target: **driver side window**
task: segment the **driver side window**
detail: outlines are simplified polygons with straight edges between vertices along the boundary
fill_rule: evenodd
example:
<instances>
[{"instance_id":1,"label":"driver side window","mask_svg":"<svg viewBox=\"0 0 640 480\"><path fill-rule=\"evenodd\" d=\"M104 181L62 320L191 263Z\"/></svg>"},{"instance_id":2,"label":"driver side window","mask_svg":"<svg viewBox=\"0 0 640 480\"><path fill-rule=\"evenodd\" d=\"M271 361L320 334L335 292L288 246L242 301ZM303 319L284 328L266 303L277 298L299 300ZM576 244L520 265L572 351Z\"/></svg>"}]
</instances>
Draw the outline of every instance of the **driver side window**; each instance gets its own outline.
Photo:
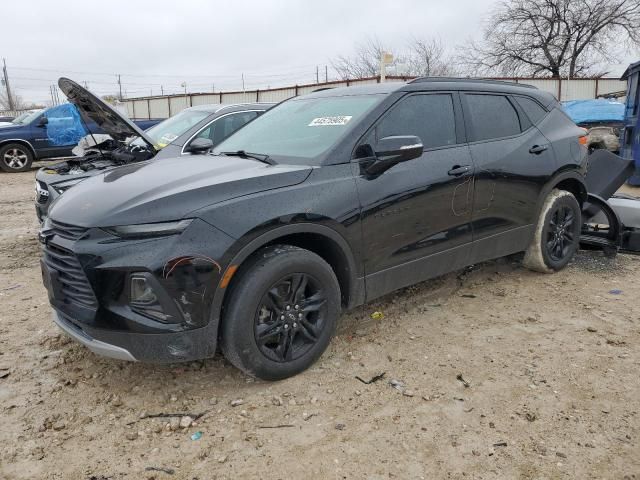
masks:
<instances>
[{"instance_id":1,"label":"driver side window","mask_svg":"<svg viewBox=\"0 0 640 480\"><path fill-rule=\"evenodd\" d=\"M376 141L388 136L405 135L414 135L421 139L425 150L445 146L457 144L453 100L451 94L419 94L406 97L393 106L376 127Z\"/></svg>"}]
</instances>

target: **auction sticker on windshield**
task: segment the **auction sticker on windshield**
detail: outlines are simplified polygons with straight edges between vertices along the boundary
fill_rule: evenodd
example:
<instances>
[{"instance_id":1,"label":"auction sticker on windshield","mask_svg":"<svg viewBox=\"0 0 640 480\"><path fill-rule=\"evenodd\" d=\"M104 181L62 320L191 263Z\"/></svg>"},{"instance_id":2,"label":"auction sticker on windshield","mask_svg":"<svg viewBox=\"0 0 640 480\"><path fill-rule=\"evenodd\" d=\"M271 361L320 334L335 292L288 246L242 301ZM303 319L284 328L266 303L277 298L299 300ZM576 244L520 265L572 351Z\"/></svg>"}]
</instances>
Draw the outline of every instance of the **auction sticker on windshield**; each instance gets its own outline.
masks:
<instances>
[{"instance_id":1,"label":"auction sticker on windshield","mask_svg":"<svg viewBox=\"0 0 640 480\"><path fill-rule=\"evenodd\" d=\"M324 117L314 118L307 126L337 126L346 125L352 118L352 116L331 116L329 117Z\"/></svg>"}]
</instances>

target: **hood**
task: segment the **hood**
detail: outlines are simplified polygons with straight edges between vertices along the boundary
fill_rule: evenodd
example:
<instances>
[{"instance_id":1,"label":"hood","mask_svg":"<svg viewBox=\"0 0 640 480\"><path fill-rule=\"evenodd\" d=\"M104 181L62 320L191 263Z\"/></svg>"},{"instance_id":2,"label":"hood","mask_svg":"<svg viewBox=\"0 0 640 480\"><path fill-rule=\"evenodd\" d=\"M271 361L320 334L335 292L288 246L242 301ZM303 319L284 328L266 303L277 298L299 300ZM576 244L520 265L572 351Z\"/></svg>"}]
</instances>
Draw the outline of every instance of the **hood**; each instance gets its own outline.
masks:
<instances>
[{"instance_id":1,"label":"hood","mask_svg":"<svg viewBox=\"0 0 640 480\"><path fill-rule=\"evenodd\" d=\"M156 150L153 141L140 129L131 121L105 102L75 82L67 78L61 77L58 81L58 85L71 103L75 105L86 123L94 122L115 140L122 142L131 137L138 136L147 143L152 150Z\"/></svg>"},{"instance_id":2,"label":"hood","mask_svg":"<svg viewBox=\"0 0 640 480\"><path fill-rule=\"evenodd\" d=\"M253 193L295 185L304 181L313 169L309 166L287 165L269 166L254 160L235 157L204 155L192 155L187 157L160 159L123 166L85 180L58 198L51 207L49 213L52 220L67 224L85 227L101 227L169 221L184 218L194 211L216 203Z\"/></svg>"},{"instance_id":3,"label":"hood","mask_svg":"<svg viewBox=\"0 0 640 480\"><path fill-rule=\"evenodd\" d=\"M9 132L13 132L21 130L24 130L25 126L26 125L17 125L9 123L9 124L4 125L0 125L0 131L4 134L9 134Z\"/></svg>"}]
</instances>

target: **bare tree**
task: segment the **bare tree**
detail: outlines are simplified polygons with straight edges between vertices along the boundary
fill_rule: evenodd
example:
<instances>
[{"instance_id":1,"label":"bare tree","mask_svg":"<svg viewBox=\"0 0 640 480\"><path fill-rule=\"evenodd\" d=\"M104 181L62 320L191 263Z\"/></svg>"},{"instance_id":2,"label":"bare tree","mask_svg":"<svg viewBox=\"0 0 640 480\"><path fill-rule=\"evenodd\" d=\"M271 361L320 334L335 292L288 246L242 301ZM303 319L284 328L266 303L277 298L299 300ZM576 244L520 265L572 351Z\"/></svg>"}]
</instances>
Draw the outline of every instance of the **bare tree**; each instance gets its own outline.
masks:
<instances>
[{"instance_id":1,"label":"bare tree","mask_svg":"<svg viewBox=\"0 0 640 480\"><path fill-rule=\"evenodd\" d=\"M411 76L439 76L452 74L452 64L446 55L443 44L438 39L430 39L414 38L405 45L404 50L397 50L385 45L377 38L370 38L364 42L356 45L354 52L351 56L339 56L331 62L339 77L343 79L353 79L376 76L380 74L380 60L383 53L391 53L395 60L388 68L388 73Z\"/></svg>"},{"instance_id":2,"label":"bare tree","mask_svg":"<svg viewBox=\"0 0 640 480\"><path fill-rule=\"evenodd\" d=\"M22 97L12 92L11 97L12 97L14 110L19 110L27 108L27 104L23 101ZM0 109L4 110L8 110L12 107L5 89L4 91L0 91Z\"/></svg>"},{"instance_id":3,"label":"bare tree","mask_svg":"<svg viewBox=\"0 0 640 480\"><path fill-rule=\"evenodd\" d=\"M370 38L365 42L356 45L355 51L352 56L339 56L331 62L333 67L341 79L354 79L374 76L379 74L379 64L381 56L383 52L394 53L386 49L377 38Z\"/></svg>"},{"instance_id":4,"label":"bare tree","mask_svg":"<svg viewBox=\"0 0 640 480\"><path fill-rule=\"evenodd\" d=\"M469 42L460 52L461 62L472 75L546 76L557 77L568 75L572 77L598 74L598 64L613 62L621 47L627 47L640 43L640 0L506 0L499 4L489 17L484 30L482 42Z\"/></svg>"},{"instance_id":5,"label":"bare tree","mask_svg":"<svg viewBox=\"0 0 640 480\"><path fill-rule=\"evenodd\" d=\"M446 54L445 49L442 43L439 39L426 39L414 38L409 45L409 52L406 58L408 74L418 76L445 76L455 74L454 63Z\"/></svg>"}]
</instances>

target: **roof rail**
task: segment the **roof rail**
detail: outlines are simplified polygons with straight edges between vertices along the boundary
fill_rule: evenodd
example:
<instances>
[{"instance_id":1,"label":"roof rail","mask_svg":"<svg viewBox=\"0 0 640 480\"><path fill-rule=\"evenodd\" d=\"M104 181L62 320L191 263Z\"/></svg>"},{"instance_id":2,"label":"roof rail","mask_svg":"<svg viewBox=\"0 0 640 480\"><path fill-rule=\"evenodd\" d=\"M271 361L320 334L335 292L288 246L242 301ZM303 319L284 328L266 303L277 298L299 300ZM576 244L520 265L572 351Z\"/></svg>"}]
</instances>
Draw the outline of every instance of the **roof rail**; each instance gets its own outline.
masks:
<instances>
[{"instance_id":1,"label":"roof rail","mask_svg":"<svg viewBox=\"0 0 640 480\"><path fill-rule=\"evenodd\" d=\"M407 82L411 84L416 83L439 82L448 82L463 83L467 82L491 84L516 86L528 88L536 89L536 87L531 85L520 83L507 81L477 78L443 77L420 77L415 79Z\"/></svg>"}]
</instances>

